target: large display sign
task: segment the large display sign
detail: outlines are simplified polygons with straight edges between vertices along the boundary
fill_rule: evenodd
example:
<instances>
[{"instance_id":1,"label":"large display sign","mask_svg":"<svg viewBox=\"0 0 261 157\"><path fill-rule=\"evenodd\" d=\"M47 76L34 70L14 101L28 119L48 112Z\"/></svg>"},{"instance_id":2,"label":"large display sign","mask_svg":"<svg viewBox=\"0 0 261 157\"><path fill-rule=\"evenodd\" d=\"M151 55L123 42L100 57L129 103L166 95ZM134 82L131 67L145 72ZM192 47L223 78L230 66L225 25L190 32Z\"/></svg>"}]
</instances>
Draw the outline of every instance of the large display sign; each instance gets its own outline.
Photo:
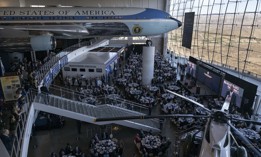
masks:
<instances>
[{"instance_id":1,"label":"large display sign","mask_svg":"<svg viewBox=\"0 0 261 157\"><path fill-rule=\"evenodd\" d=\"M20 80L19 76L3 76L5 77L0 77L2 89L2 92L4 96L4 100L6 101L10 101L17 100L16 91L20 86L21 88Z\"/></svg>"},{"instance_id":2,"label":"large display sign","mask_svg":"<svg viewBox=\"0 0 261 157\"><path fill-rule=\"evenodd\" d=\"M230 103L234 104L235 105L240 108L241 106L242 99L244 91L244 89L234 84L233 84L230 82L226 80L224 80L223 83L222 87L221 96L225 98L226 100L229 96Z\"/></svg>"},{"instance_id":3,"label":"large display sign","mask_svg":"<svg viewBox=\"0 0 261 157\"><path fill-rule=\"evenodd\" d=\"M205 85L217 94L219 94L220 90L220 85L222 78L220 74L217 74L212 71L212 70L205 68L201 66L196 66L198 67L197 70L197 80Z\"/></svg>"},{"instance_id":4,"label":"large display sign","mask_svg":"<svg viewBox=\"0 0 261 157\"><path fill-rule=\"evenodd\" d=\"M188 61L186 69L186 73L191 76L195 78L196 76L196 64L192 63L193 62Z\"/></svg>"},{"instance_id":5,"label":"large display sign","mask_svg":"<svg viewBox=\"0 0 261 157\"><path fill-rule=\"evenodd\" d=\"M194 22L195 12L189 12L185 13L185 18L183 27L183 31L182 46L187 48L190 49L191 49L192 40L193 32L193 28Z\"/></svg>"}]
</instances>

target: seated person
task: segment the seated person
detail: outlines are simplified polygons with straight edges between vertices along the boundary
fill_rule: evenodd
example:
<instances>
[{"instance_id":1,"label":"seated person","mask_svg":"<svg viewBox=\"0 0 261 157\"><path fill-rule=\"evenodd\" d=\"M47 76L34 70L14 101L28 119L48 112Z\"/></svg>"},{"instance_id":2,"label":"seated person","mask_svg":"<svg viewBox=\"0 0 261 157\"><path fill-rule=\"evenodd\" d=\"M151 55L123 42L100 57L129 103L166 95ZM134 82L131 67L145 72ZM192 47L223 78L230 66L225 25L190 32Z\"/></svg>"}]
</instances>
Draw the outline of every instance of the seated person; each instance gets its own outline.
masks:
<instances>
[{"instance_id":1,"label":"seated person","mask_svg":"<svg viewBox=\"0 0 261 157\"><path fill-rule=\"evenodd\" d=\"M65 155L65 150L62 148L59 153L59 157L64 157Z\"/></svg>"},{"instance_id":2,"label":"seated person","mask_svg":"<svg viewBox=\"0 0 261 157\"><path fill-rule=\"evenodd\" d=\"M77 156L75 157L80 157L82 153L82 152L78 146L77 145L73 151L73 155Z\"/></svg>"},{"instance_id":3,"label":"seated person","mask_svg":"<svg viewBox=\"0 0 261 157\"><path fill-rule=\"evenodd\" d=\"M56 153L54 152L52 152L51 155L51 157L58 157Z\"/></svg>"},{"instance_id":4,"label":"seated person","mask_svg":"<svg viewBox=\"0 0 261 157\"><path fill-rule=\"evenodd\" d=\"M73 149L71 145L68 143L67 144L65 150L65 154L67 155L71 155L73 153Z\"/></svg>"},{"instance_id":5,"label":"seated person","mask_svg":"<svg viewBox=\"0 0 261 157\"><path fill-rule=\"evenodd\" d=\"M135 134L137 135L135 136L134 140L136 144L141 143L141 139L139 134Z\"/></svg>"},{"instance_id":6,"label":"seated person","mask_svg":"<svg viewBox=\"0 0 261 157\"><path fill-rule=\"evenodd\" d=\"M10 138L10 133L8 129L3 129L2 134L1 132L0 138L8 151L10 153L12 149L12 141L13 141L11 137Z\"/></svg>"},{"instance_id":7,"label":"seated person","mask_svg":"<svg viewBox=\"0 0 261 157\"><path fill-rule=\"evenodd\" d=\"M145 134L143 130L141 129L139 134L141 138L144 138L145 136Z\"/></svg>"}]
</instances>

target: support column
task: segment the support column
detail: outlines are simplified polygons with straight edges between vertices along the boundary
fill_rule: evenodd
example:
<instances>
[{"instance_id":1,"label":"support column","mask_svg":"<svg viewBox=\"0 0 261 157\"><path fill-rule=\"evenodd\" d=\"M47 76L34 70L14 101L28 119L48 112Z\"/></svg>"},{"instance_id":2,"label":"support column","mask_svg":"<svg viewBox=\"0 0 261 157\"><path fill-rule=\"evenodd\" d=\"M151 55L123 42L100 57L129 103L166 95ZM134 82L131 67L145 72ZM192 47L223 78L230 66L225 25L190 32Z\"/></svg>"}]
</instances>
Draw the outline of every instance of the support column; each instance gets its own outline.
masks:
<instances>
[{"instance_id":1,"label":"support column","mask_svg":"<svg viewBox=\"0 0 261 157\"><path fill-rule=\"evenodd\" d=\"M155 47L153 46L145 46L143 47L142 58L143 56L142 61L142 84L145 85L150 85L153 78L154 72L154 61L155 51Z\"/></svg>"},{"instance_id":2,"label":"support column","mask_svg":"<svg viewBox=\"0 0 261 157\"><path fill-rule=\"evenodd\" d=\"M32 62L36 62L36 55L35 51L31 51L31 58Z\"/></svg>"}]
</instances>

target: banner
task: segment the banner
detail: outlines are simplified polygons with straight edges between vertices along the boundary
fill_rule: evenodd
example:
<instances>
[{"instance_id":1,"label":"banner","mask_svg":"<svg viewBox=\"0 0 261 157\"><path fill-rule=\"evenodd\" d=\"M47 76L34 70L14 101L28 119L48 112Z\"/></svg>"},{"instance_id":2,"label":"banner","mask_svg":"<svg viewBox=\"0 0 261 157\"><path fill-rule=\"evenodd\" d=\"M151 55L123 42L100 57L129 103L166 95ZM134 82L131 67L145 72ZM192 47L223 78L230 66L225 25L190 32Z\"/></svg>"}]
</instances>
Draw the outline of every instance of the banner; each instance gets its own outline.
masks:
<instances>
[{"instance_id":1,"label":"banner","mask_svg":"<svg viewBox=\"0 0 261 157\"><path fill-rule=\"evenodd\" d=\"M19 76L3 76L5 77L0 77L1 82L2 92L4 96L4 100L7 101L17 100L16 91L17 89L21 87L20 80Z\"/></svg>"},{"instance_id":2,"label":"banner","mask_svg":"<svg viewBox=\"0 0 261 157\"><path fill-rule=\"evenodd\" d=\"M187 48L190 49L191 49L192 40L193 32L193 28L194 22L195 12L188 12L186 13L185 14L184 26L183 31L182 46Z\"/></svg>"}]
</instances>

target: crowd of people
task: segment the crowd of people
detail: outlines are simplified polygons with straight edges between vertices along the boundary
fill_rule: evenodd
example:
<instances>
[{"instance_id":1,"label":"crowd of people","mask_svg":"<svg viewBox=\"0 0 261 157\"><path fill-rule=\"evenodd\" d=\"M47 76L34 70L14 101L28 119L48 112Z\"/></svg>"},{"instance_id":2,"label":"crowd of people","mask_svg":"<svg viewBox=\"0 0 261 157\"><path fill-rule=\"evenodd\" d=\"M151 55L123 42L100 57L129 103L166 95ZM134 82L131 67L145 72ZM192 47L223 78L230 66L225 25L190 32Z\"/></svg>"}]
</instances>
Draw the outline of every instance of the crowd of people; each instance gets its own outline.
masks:
<instances>
[{"instance_id":1,"label":"crowd of people","mask_svg":"<svg viewBox=\"0 0 261 157\"><path fill-rule=\"evenodd\" d=\"M92 157L122 157L123 153L123 145L119 140L114 137L112 133L110 134L106 133L108 132L103 132L100 136L97 134L91 139L89 147L90 148L91 156Z\"/></svg>"},{"instance_id":2,"label":"crowd of people","mask_svg":"<svg viewBox=\"0 0 261 157\"><path fill-rule=\"evenodd\" d=\"M10 101L5 101L3 95L1 95L0 100L0 128L1 132L0 137L3 143L6 147L9 153L11 153L12 147L14 141L14 137L19 136L20 131L17 131L17 126L22 123L21 119L24 118L24 105L26 102L26 97L27 93L30 88L37 88L38 84L43 77L47 70L49 70L51 66L56 63L58 59L53 52L49 54L43 61L38 60L34 62L30 61L25 57L23 60L15 61L11 64L9 71L13 75L19 76L20 80L20 87L17 87L14 100Z\"/></svg>"},{"instance_id":3,"label":"crowd of people","mask_svg":"<svg viewBox=\"0 0 261 157\"><path fill-rule=\"evenodd\" d=\"M164 136L163 136L160 134L154 135L150 132L146 132L142 130L140 130L140 132L136 134L136 135L134 138L134 142L136 146L139 151L143 156L143 157L147 157L151 156L156 157L164 155L171 144L171 141Z\"/></svg>"},{"instance_id":4,"label":"crowd of people","mask_svg":"<svg viewBox=\"0 0 261 157\"><path fill-rule=\"evenodd\" d=\"M78 100L95 105L97 104L96 98L99 96L115 94L124 99L128 99L140 104L147 106L149 116L153 107L160 106L160 107L164 114L182 113L183 114L205 114L205 112L195 107L191 107L193 104L169 94L166 89L174 90L176 92L187 97L196 97L197 101L208 106L212 103L211 99L206 99L203 97L199 97L193 94L182 85L178 83L177 75L184 75L186 70L186 65L177 64L179 65L176 67L172 67L170 62L166 61L161 54L156 53L155 57L154 72L154 77L151 82L151 86L144 86L141 84L142 74L142 55L137 53L131 52L128 57L120 60L108 77L103 76L95 78L67 77L61 81L71 89L77 89L76 93L78 93ZM20 117L23 113L23 107L27 90L32 87L36 88L39 83L51 66L57 62L59 58L58 58L52 54L46 58L44 62L37 62L33 63L25 58L25 59L14 66L14 70L21 79L21 87L17 89L17 101L11 103L11 105L6 105L4 99L0 99L0 128L2 132L0 136L8 151L11 151L12 140L16 133L15 134L16 127L19 122ZM95 136L91 141L90 145L91 155L95 157L103 155L113 157L113 156L122 155L123 149L118 143L114 141L116 139L110 136ZM171 143L163 137L159 135L156 136L149 134L138 134L135 138L136 145L140 143L139 150L145 155L152 154L156 155L160 152L164 153ZM183 118L173 118L171 122L181 129L186 129L194 124L201 125L205 123L201 119ZM67 145L65 149L60 151L59 156L67 155L84 156L77 145L74 149ZM160 141L161 145L156 148L151 149L145 146L151 141L158 143ZM141 139L147 139L143 141L143 143ZM55 156L55 152L51 155ZM88 99L92 97L95 99ZM249 127L247 125L243 127Z\"/></svg>"},{"instance_id":5,"label":"crowd of people","mask_svg":"<svg viewBox=\"0 0 261 157\"><path fill-rule=\"evenodd\" d=\"M51 155L51 157L86 157L85 153L83 153L80 147L76 145L74 148L70 143L67 143L65 147L66 148L61 148L58 155L56 152L52 152Z\"/></svg>"}]
</instances>

